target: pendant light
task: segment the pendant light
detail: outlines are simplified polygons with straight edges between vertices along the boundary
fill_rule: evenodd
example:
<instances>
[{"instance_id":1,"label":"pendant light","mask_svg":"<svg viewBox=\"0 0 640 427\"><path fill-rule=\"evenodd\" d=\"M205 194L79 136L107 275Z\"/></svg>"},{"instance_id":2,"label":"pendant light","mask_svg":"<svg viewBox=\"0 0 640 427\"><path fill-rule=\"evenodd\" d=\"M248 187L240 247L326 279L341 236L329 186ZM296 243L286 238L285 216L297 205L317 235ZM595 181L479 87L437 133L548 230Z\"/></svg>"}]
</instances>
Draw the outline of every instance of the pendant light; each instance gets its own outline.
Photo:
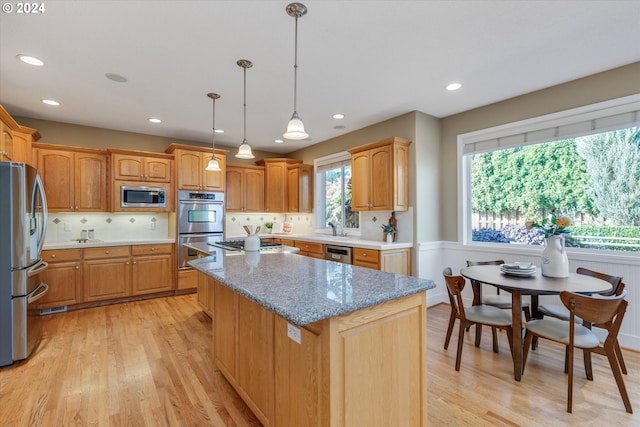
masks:
<instances>
[{"instance_id":1,"label":"pendant light","mask_svg":"<svg viewBox=\"0 0 640 427\"><path fill-rule=\"evenodd\" d=\"M252 152L251 148L246 139L246 70L253 65L251 61L243 59L237 60L237 65L244 69L244 131L244 135L242 143L239 148L238 152L235 156L236 158L245 159L251 159L255 157Z\"/></svg>"},{"instance_id":2,"label":"pendant light","mask_svg":"<svg viewBox=\"0 0 640 427\"><path fill-rule=\"evenodd\" d=\"M212 126L212 156L205 170L210 171L221 171L221 169L215 155L215 106L216 99L220 98L220 95L213 93L208 93L207 96L213 100Z\"/></svg>"},{"instance_id":3,"label":"pendant light","mask_svg":"<svg viewBox=\"0 0 640 427\"><path fill-rule=\"evenodd\" d=\"M298 25L298 18L304 16L307 12L306 6L300 3L290 3L286 8L287 14L295 18L295 45L294 68L294 110L291 119L288 124L286 132L283 134L284 138L294 140L301 140L309 137L308 133L305 132L304 125L297 112L297 65Z\"/></svg>"}]
</instances>

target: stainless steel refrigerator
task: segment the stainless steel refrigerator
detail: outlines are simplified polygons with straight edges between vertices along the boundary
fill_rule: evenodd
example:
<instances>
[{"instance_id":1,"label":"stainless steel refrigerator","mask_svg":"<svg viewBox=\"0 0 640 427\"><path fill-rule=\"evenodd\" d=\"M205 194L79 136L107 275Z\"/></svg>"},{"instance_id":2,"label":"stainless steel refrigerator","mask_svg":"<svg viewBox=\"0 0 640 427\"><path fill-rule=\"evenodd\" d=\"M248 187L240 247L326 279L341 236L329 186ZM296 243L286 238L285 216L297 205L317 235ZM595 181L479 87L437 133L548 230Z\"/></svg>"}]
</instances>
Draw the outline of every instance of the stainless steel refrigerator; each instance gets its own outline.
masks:
<instances>
[{"instance_id":1,"label":"stainless steel refrigerator","mask_svg":"<svg viewBox=\"0 0 640 427\"><path fill-rule=\"evenodd\" d=\"M7 162L0 162L0 366L9 365L18 360L26 359L39 344L42 334L39 311L34 303L48 291L48 286L40 280L40 275L49 265L41 260L41 252L45 237L47 220L47 207L43 184L36 169L23 163Z\"/></svg>"}]
</instances>

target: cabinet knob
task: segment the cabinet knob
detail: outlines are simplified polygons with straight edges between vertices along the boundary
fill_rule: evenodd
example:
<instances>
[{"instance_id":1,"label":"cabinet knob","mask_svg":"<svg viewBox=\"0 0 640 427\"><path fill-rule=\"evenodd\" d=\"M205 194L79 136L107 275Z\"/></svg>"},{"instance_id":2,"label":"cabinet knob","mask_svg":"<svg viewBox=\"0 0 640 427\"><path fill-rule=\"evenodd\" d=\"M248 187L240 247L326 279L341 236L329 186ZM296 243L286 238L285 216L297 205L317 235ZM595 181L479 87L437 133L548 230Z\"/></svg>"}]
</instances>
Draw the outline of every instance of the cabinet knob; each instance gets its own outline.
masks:
<instances>
[{"instance_id":1,"label":"cabinet knob","mask_svg":"<svg viewBox=\"0 0 640 427\"><path fill-rule=\"evenodd\" d=\"M109 250L105 250L106 255L107 254L110 254L110 251Z\"/></svg>"},{"instance_id":2,"label":"cabinet knob","mask_svg":"<svg viewBox=\"0 0 640 427\"><path fill-rule=\"evenodd\" d=\"M80 267L77 265L75 267L76 270L79 270Z\"/></svg>"},{"instance_id":3,"label":"cabinet knob","mask_svg":"<svg viewBox=\"0 0 640 427\"><path fill-rule=\"evenodd\" d=\"M362 256L365 257L368 255L365 253L363 253Z\"/></svg>"},{"instance_id":4,"label":"cabinet knob","mask_svg":"<svg viewBox=\"0 0 640 427\"><path fill-rule=\"evenodd\" d=\"M133 263L134 265L138 263L136 261L135 260ZM128 262L125 264L130 264Z\"/></svg>"},{"instance_id":5,"label":"cabinet knob","mask_svg":"<svg viewBox=\"0 0 640 427\"><path fill-rule=\"evenodd\" d=\"M153 247L152 246L151 251L155 251L156 249L157 248Z\"/></svg>"},{"instance_id":6,"label":"cabinet knob","mask_svg":"<svg viewBox=\"0 0 640 427\"><path fill-rule=\"evenodd\" d=\"M52 258L56 258L56 254L52 254L51 257Z\"/></svg>"}]
</instances>

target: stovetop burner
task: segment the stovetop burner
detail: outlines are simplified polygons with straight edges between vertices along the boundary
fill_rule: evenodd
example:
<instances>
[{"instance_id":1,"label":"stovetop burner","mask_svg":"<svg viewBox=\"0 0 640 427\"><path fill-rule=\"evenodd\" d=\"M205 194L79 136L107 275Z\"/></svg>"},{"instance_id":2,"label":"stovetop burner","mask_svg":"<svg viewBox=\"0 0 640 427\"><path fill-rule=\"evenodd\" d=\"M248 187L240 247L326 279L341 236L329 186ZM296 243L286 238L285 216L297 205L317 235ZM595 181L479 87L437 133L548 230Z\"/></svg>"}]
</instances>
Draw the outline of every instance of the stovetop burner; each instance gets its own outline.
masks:
<instances>
[{"instance_id":1,"label":"stovetop burner","mask_svg":"<svg viewBox=\"0 0 640 427\"><path fill-rule=\"evenodd\" d=\"M231 240L229 241L221 241L210 244L216 246L218 246L230 250L244 250L244 240ZM272 249L279 248L283 245L276 243L270 242L266 242L261 240L260 245L260 249Z\"/></svg>"}]
</instances>

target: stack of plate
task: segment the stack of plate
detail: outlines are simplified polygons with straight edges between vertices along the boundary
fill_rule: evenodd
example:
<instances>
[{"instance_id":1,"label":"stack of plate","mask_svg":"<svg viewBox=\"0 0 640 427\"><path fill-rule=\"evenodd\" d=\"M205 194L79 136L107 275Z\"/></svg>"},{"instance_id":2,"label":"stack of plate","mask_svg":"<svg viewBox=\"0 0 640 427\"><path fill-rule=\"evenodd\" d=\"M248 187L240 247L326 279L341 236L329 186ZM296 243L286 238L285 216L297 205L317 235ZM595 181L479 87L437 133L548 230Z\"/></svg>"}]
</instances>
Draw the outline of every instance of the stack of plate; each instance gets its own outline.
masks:
<instances>
[{"instance_id":1,"label":"stack of plate","mask_svg":"<svg viewBox=\"0 0 640 427\"><path fill-rule=\"evenodd\" d=\"M501 272L507 275L522 277L526 277L534 275L536 272L536 266L528 262L513 262L515 263L503 264L500 265Z\"/></svg>"}]
</instances>

